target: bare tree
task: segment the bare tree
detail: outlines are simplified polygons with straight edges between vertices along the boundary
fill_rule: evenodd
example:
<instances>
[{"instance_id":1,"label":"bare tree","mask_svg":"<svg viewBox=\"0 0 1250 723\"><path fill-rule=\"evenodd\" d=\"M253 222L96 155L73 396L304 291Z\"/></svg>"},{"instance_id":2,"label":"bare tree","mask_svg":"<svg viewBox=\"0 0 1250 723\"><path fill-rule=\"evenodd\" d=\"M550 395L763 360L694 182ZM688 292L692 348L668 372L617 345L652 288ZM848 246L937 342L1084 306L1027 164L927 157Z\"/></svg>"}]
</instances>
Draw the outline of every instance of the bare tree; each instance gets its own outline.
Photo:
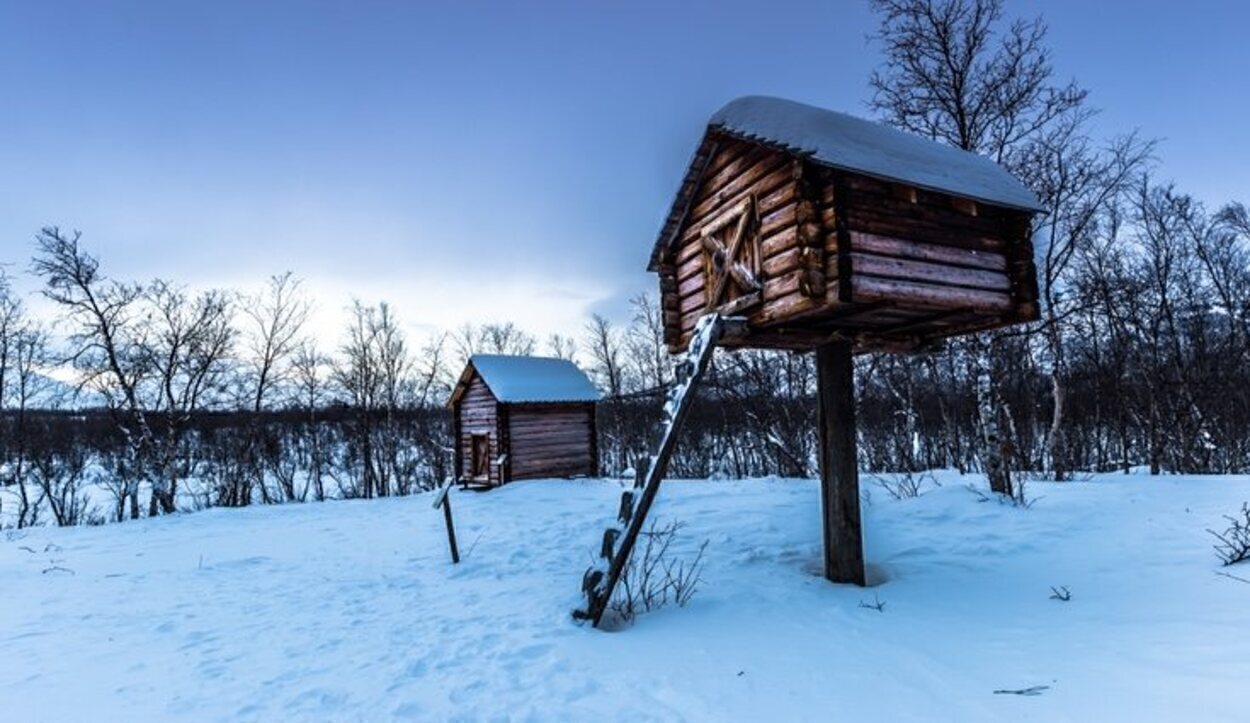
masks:
<instances>
[{"instance_id":1,"label":"bare tree","mask_svg":"<svg viewBox=\"0 0 1250 723\"><path fill-rule=\"evenodd\" d=\"M630 301L633 314L626 336L625 344L632 373L644 388L659 389L667 386L672 376L672 362L665 343L663 314L657 295L645 293L633 297Z\"/></svg>"},{"instance_id":2,"label":"bare tree","mask_svg":"<svg viewBox=\"0 0 1250 723\"><path fill-rule=\"evenodd\" d=\"M450 393L456 371L448 367L450 341L448 334L437 334L423 346L413 368L413 394L408 406L417 414L412 434L415 439L414 446L419 454L418 465L428 471L428 475L417 482L419 488L423 490L432 489L450 475L453 443L443 406Z\"/></svg>"},{"instance_id":3,"label":"bare tree","mask_svg":"<svg viewBox=\"0 0 1250 723\"><path fill-rule=\"evenodd\" d=\"M0 268L0 466L3 466L9 455L10 434L5 414L8 402L10 371L17 338L17 333L23 322L23 308L21 301L13 291L4 270ZM6 480L0 480L0 484L5 484Z\"/></svg>"},{"instance_id":4,"label":"bare tree","mask_svg":"<svg viewBox=\"0 0 1250 723\"><path fill-rule=\"evenodd\" d=\"M188 473L189 461L180 457L181 442L193 418L214 395L223 396L225 364L235 338L230 297L224 292L212 290L190 297L185 290L159 279L144 293L150 308L149 320L152 328L147 353L152 358L153 382L149 401L150 409L159 410L164 422L162 443L158 444L149 515L175 512L179 480Z\"/></svg>"},{"instance_id":5,"label":"bare tree","mask_svg":"<svg viewBox=\"0 0 1250 723\"><path fill-rule=\"evenodd\" d=\"M870 80L874 93L869 105L890 124L966 150L984 154L1011 167L1022 150L1065 118L1080 117L1087 93L1073 82L1056 85L1045 39L1047 28L1040 18L1003 23L1002 0L872 0L871 6L880 21L874 38L882 48L885 59ZM994 491L1011 493L1009 460L1002 456L1010 449L1001 425L1011 414L1001 407L1003 397L990 370L997 366L992 358L975 359L982 459ZM972 340L965 344L974 355L994 355L997 343Z\"/></svg>"},{"instance_id":6,"label":"bare tree","mask_svg":"<svg viewBox=\"0 0 1250 723\"><path fill-rule=\"evenodd\" d=\"M1243 203L1232 203L1221 209L1216 215L1215 222L1209 233L1198 235L1195 250L1208 278L1215 299L1227 316L1230 347L1246 350L1250 344L1250 211Z\"/></svg>"},{"instance_id":7,"label":"bare tree","mask_svg":"<svg viewBox=\"0 0 1250 723\"><path fill-rule=\"evenodd\" d=\"M83 488L91 448L77 423L69 429L56 429L55 421L58 417L51 412L58 409L66 396L64 388L41 373L53 359L47 349L49 337L45 330L35 327L30 330L24 362L26 367L35 371L28 383L39 388L32 399L36 399L41 412L39 422L29 425L34 429L23 433L27 473L39 490L39 503L45 505L56 526L70 526L100 518L88 510Z\"/></svg>"},{"instance_id":8,"label":"bare tree","mask_svg":"<svg viewBox=\"0 0 1250 723\"><path fill-rule=\"evenodd\" d=\"M588 355L592 360L591 372L598 378L601 387L610 398L620 396L624 389L624 362L623 345L620 332L602 315L594 314L586 326L585 347Z\"/></svg>"},{"instance_id":9,"label":"bare tree","mask_svg":"<svg viewBox=\"0 0 1250 723\"><path fill-rule=\"evenodd\" d=\"M411 393L412 360L404 337L388 305L384 302L372 308L355 300L352 307L347 339L340 348L340 358L334 366L333 374L337 386L345 392L354 414L353 437L356 472L350 494L367 498L405 492L414 479L412 465L403 456L406 451L402 443L397 412ZM399 487L393 491L392 482Z\"/></svg>"},{"instance_id":10,"label":"bare tree","mask_svg":"<svg viewBox=\"0 0 1250 723\"><path fill-rule=\"evenodd\" d=\"M1049 50L1045 44L1047 28L1041 18L1003 23L1003 0L870 0L880 23L874 38L881 46L886 59L869 80L874 92L870 105L890 124L970 151L983 153L1001 162L1052 124L1082 106L1088 93L1073 81L1055 85Z\"/></svg>"},{"instance_id":11,"label":"bare tree","mask_svg":"<svg viewBox=\"0 0 1250 723\"><path fill-rule=\"evenodd\" d=\"M101 274L98 259L79 248L80 233L65 234L56 227L45 227L36 237L38 251L32 262L33 271L45 280L44 295L59 306L73 330L68 339L71 352L68 360L79 372L82 385L101 395L126 442L126 460L116 472L117 516L120 521L128 508L131 518L140 517L139 495L140 483L148 479L155 445L155 437L140 397L140 385L149 380L155 369L141 313L143 290L141 286L111 280Z\"/></svg>"},{"instance_id":12,"label":"bare tree","mask_svg":"<svg viewBox=\"0 0 1250 723\"><path fill-rule=\"evenodd\" d=\"M462 363L475 354L532 355L536 347L536 342L533 336L521 329L511 322L490 323L479 326L467 323L461 326L454 338L454 345Z\"/></svg>"},{"instance_id":13,"label":"bare tree","mask_svg":"<svg viewBox=\"0 0 1250 723\"><path fill-rule=\"evenodd\" d=\"M325 482L329 460L329 445L326 432L318 414L326 399L330 361L318 351L313 341L305 340L298 348L293 358L292 371L299 406L305 416L300 437L303 455L303 465L315 500L320 501L326 499Z\"/></svg>"},{"instance_id":14,"label":"bare tree","mask_svg":"<svg viewBox=\"0 0 1250 723\"><path fill-rule=\"evenodd\" d=\"M19 528L38 524L45 497L39 482L33 462L42 456L36 453L36 435L30 414L41 394L47 389L50 380L40 372L48 364L46 331L28 320L24 320L22 326L10 332L10 362L9 394L12 405L12 454L7 484L15 484L18 492L18 507L15 525Z\"/></svg>"},{"instance_id":15,"label":"bare tree","mask_svg":"<svg viewBox=\"0 0 1250 723\"><path fill-rule=\"evenodd\" d=\"M287 381L291 371L289 363L299 346L301 333L309 315L311 305L301 290L301 281L288 272L270 277L263 292L245 300L241 310L247 321L243 336L244 358L252 378L251 408L256 413L266 408L274 389Z\"/></svg>"},{"instance_id":16,"label":"bare tree","mask_svg":"<svg viewBox=\"0 0 1250 723\"><path fill-rule=\"evenodd\" d=\"M576 341L571 337L557 333L552 333L548 338L546 347L546 351L548 355L554 358L573 361L576 354Z\"/></svg>"},{"instance_id":17,"label":"bare tree","mask_svg":"<svg viewBox=\"0 0 1250 723\"><path fill-rule=\"evenodd\" d=\"M1047 212L1033 238L1037 248L1039 288L1042 302L1040 332L1049 369L1052 403L1051 423L1048 430L1048 461L1055 480L1068 479L1070 466L1065 442L1068 365L1065 342L1069 321L1078 310L1081 298L1068 292L1068 275L1077 252L1087 244L1148 163L1154 144L1130 135L1115 139L1104 148L1097 148L1083 130L1084 114L1073 112L1033 139L1019 154L1017 164L1027 183L1037 192Z\"/></svg>"},{"instance_id":18,"label":"bare tree","mask_svg":"<svg viewBox=\"0 0 1250 723\"><path fill-rule=\"evenodd\" d=\"M271 277L262 293L245 300L242 311L247 321L243 335L245 375L250 384L250 406L252 419L245 444L244 455L251 480L246 483L259 489L264 502L273 501L267 485L266 470L271 471L279 483L280 494L288 502L299 498L291 471L283 465L288 460L279 454L270 465L260 451L265 444L264 431L260 422L261 413L271 404L275 393L288 381L292 372L291 361L297 350L302 332L310 311L310 304L300 290L300 281L287 272Z\"/></svg>"},{"instance_id":19,"label":"bare tree","mask_svg":"<svg viewBox=\"0 0 1250 723\"><path fill-rule=\"evenodd\" d=\"M0 267L0 414L5 408L5 396L7 376L10 366L16 334L23 321L23 305L13 290L7 276ZM4 437L0 436L0 456L2 456L4 447ZM0 426L0 435L4 433Z\"/></svg>"}]
</instances>

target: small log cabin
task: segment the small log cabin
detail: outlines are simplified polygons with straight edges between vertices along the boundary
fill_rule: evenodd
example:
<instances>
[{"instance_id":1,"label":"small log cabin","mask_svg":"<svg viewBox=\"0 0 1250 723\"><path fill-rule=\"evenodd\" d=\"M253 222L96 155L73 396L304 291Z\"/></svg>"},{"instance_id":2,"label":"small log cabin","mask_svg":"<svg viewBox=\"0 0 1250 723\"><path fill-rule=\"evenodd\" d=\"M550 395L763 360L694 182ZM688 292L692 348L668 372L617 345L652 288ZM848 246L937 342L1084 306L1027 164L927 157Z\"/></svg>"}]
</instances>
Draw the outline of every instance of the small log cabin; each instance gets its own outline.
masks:
<instances>
[{"instance_id":1,"label":"small log cabin","mask_svg":"<svg viewBox=\"0 0 1250 723\"><path fill-rule=\"evenodd\" d=\"M987 158L862 119L778 98L746 97L732 101L711 118L654 247L648 268L659 275L667 345L673 353L685 349L697 319L709 311L745 318L745 333L721 341L725 346L812 349L832 341L849 341L855 351L924 349L942 338L1037 319L1037 288L1031 240L1031 216L1041 208L1036 197L1005 169Z\"/></svg>"},{"instance_id":2,"label":"small log cabin","mask_svg":"<svg viewBox=\"0 0 1250 723\"><path fill-rule=\"evenodd\" d=\"M453 413L456 480L464 486L493 487L515 480L552 477L593 476L598 472L596 409L599 393L591 381L571 361L525 356L475 355L470 358L453 391L448 404Z\"/></svg>"}]
</instances>

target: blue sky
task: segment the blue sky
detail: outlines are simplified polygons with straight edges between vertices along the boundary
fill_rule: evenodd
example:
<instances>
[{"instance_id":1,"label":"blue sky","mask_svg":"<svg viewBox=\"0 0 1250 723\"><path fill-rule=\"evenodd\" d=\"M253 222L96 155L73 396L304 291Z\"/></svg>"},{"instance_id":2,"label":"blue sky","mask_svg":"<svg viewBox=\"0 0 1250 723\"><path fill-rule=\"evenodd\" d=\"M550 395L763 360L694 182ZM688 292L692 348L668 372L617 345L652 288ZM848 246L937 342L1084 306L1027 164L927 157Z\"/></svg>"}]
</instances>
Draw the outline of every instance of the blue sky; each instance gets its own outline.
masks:
<instances>
[{"instance_id":1,"label":"blue sky","mask_svg":"<svg viewBox=\"0 0 1250 723\"><path fill-rule=\"evenodd\" d=\"M320 331L332 341L341 310L353 294L367 301L390 300L414 332L471 321L512 320L539 333L577 333L591 310L623 317L625 298L655 285L644 269L650 245L707 115L733 96L763 92L866 115L867 77L879 58L866 36L874 27L865 2L678 3L658 2L74 2L0 0L0 261L24 270L34 232L45 223L77 228L114 275L133 278L167 277L199 286L255 287L269 274L292 269L316 296ZM1160 173L1211 204L1250 197L1250 147L1243 130L1250 113L1250 12L1243 3L1196 0L1179 13L1175 2L1008 2L1008 13L1048 18L1057 71L1090 87L1100 129L1110 133L1136 129L1162 140Z\"/></svg>"}]
</instances>

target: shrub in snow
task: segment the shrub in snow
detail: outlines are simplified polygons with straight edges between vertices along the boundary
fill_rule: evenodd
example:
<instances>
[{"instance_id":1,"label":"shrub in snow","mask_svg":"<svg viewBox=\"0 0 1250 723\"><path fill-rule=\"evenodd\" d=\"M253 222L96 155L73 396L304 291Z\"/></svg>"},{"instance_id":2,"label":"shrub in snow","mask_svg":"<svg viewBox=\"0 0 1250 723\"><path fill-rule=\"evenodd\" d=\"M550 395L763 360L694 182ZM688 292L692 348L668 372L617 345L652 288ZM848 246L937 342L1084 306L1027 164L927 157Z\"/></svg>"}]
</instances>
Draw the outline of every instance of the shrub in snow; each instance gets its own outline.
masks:
<instances>
[{"instance_id":1,"label":"shrub in snow","mask_svg":"<svg viewBox=\"0 0 1250 723\"><path fill-rule=\"evenodd\" d=\"M879 596L874 595L874 602L871 603L861 600L858 605L859 608L871 609L883 613L886 603L885 601L880 600Z\"/></svg>"},{"instance_id":2,"label":"shrub in snow","mask_svg":"<svg viewBox=\"0 0 1250 723\"><path fill-rule=\"evenodd\" d=\"M693 559L677 559L671 553L672 543L685 524L676 520L663 525L653 520L640 535L639 542L624 569L609 607L620 623L628 623L641 613L649 612L674 603L683 607L691 600L701 580L703 557L709 541L704 540Z\"/></svg>"},{"instance_id":3,"label":"shrub in snow","mask_svg":"<svg viewBox=\"0 0 1250 723\"><path fill-rule=\"evenodd\" d=\"M1026 485L1023 478L1018 478L1010 493L992 493L988 494L971 483L966 484L966 488L979 498L978 502L984 502L995 500L1001 503L1009 503L1013 506L1025 509L1031 508L1040 497L1031 497L1026 492Z\"/></svg>"},{"instance_id":4,"label":"shrub in snow","mask_svg":"<svg viewBox=\"0 0 1250 723\"><path fill-rule=\"evenodd\" d=\"M1243 503L1239 517L1233 516L1224 516L1229 523L1229 527L1221 533L1208 529L1209 533L1217 538L1218 542L1214 546L1217 554L1223 565L1228 566L1250 559L1250 503Z\"/></svg>"},{"instance_id":5,"label":"shrub in snow","mask_svg":"<svg viewBox=\"0 0 1250 723\"><path fill-rule=\"evenodd\" d=\"M941 486L930 472L917 473L910 471L887 476L873 475L873 482L884 490L892 498L898 500L916 498L925 492L927 488Z\"/></svg>"}]
</instances>

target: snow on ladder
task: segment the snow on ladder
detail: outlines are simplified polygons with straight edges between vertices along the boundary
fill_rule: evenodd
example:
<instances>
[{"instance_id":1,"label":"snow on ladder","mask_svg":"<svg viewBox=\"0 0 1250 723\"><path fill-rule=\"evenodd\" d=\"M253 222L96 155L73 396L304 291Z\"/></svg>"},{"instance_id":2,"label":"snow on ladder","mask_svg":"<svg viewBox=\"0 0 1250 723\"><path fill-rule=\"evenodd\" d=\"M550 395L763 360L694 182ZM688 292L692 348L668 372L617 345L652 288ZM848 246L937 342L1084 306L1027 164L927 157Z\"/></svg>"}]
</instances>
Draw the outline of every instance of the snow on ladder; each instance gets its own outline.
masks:
<instances>
[{"instance_id":1,"label":"snow on ladder","mask_svg":"<svg viewBox=\"0 0 1250 723\"><path fill-rule=\"evenodd\" d=\"M675 369L675 383L667 393L657 452L648 459L646 474L637 476L633 489L623 491L616 523L625 525L624 535L618 526L608 527L603 534L600 557L609 562L606 570L594 565L583 576L582 588L587 598L586 610L574 610L574 618L592 620L594 626L598 626L611 598L615 587L623 573L651 506L657 494L676 440L677 431L693 399L691 392L704 373L728 320L714 312L699 318L686 353Z\"/></svg>"}]
</instances>

